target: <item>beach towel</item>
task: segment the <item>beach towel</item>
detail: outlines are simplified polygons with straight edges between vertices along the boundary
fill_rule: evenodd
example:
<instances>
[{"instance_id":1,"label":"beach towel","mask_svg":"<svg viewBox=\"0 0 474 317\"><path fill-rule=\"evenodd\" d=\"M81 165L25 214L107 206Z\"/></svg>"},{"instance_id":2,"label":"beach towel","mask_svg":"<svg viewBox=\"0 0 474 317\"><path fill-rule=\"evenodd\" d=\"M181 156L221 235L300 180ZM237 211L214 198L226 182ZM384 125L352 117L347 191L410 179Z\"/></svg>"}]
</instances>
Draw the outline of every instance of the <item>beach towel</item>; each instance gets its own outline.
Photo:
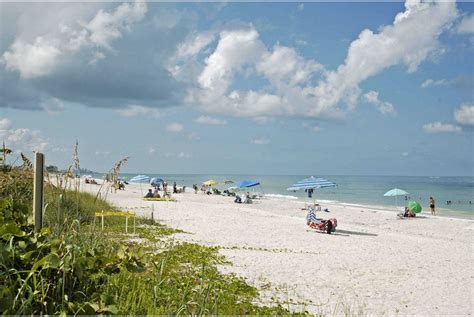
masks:
<instances>
[{"instance_id":1,"label":"beach towel","mask_svg":"<svg viewBox=\"0 0 474 317\"><path fill-rule=\"evenodd\" d=\"M307 218L307 222L310 223L316 223L317 221L317 219L315 211L313 208L308 208Z\"/></svg>"}]
</instances>

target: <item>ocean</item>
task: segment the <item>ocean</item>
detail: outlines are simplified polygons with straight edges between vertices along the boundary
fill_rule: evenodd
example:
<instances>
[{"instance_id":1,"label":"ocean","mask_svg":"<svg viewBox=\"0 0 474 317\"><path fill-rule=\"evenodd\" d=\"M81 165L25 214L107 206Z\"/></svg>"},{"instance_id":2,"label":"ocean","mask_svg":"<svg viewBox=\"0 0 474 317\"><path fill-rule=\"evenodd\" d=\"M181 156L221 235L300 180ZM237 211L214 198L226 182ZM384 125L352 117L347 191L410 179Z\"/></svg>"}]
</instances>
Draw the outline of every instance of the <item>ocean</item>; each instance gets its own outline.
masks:
<instances>
[{"instance_id":1,"label":"ocean","mask_svg":"<svg viewBox=\"0 0 474 317\"><path fill-rule=\"evenodd\" d=\"M321 177L336 183L338 187L315 190L313 197L318 201L389 207L395 207L396 203L395 197L383 197L385 192L396 187L404 190L410 193L406 200L417 200L422 206L424 211L429 211L429 197L431 196L435 199L437 212L442 215L474 218L473 206L474 200L474 177L462 177L374 176L351 176L313 175L317 177ZM176 182L180 186L184 185L192 189L193 184L200 184L209 179L234 181L235 184L223 185L216 185L217 188L223 189L227 186L234 186L242 180L254 180L260 182L261 186L258 190L271 197L278 197L284 199L291 199L308 200L307 195L304 191L289 191L285 188L311 175L210 175L188 174L146 174L151 177L159 177L170 183ZM404 196L397 198L398 207L406 203ZM122 174L127 180L138 174Z\"/></svg>"}]
</instances>

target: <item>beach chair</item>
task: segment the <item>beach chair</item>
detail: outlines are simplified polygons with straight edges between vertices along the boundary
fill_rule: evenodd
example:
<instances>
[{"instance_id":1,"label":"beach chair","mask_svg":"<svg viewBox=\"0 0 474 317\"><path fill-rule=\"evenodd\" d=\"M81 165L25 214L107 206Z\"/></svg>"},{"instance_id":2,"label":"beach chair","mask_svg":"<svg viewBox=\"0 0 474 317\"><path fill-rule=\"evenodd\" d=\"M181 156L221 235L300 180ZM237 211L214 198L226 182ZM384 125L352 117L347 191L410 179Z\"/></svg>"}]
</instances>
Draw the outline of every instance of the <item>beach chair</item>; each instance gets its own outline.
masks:
<instances>
[{"instance_id":1,"label":"beach chair","mask_svg":"<svg viewBox=\"0 0 474 317\"><path fill-rule=\"evenodd\" d=\"M308 211L306 219L307 221L307 226L308 226L312 229L318 230L320 231L324 231L329 234L330 234L336 231L337 224L337 220L336 218L332 218L327 220L319 218L316 217L316 213L314 208L310 207L307 207Z\"/></svg>"}]
</instances>

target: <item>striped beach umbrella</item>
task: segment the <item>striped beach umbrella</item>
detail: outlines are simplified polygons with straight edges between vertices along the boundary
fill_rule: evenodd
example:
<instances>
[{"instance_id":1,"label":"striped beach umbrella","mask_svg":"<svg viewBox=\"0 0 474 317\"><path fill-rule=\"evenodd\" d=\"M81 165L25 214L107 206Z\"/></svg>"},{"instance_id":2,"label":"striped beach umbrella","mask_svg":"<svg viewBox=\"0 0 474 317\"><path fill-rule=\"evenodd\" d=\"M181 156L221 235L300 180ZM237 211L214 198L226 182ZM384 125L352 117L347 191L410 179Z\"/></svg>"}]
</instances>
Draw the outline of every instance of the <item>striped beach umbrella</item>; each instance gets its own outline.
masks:
<instances>
[{"instance_id":1,"label":"striped beach umbrella","mask_svg":"<svg viewBox=\"0 0 474 317\"><path fill-rule=\"evenodd\" d=\"M146 175L137 175L130 179L130 182L135 183L149 183L150 181L150 177Z\"/></svg>"},{"instance_id":2,"label":"striped beach umbrella","mask_svg":"<svg viewBox=\"0 0 474 317\"><path fill-rule=\"evenodd\" d=\"M295 183L288 188L286 189L292 191L304 189L315 189L326 188L337 187L336 183L327 180L323 178L316 178L312 176L310 178L304 179Z\"/></svg>"}]
</instances>

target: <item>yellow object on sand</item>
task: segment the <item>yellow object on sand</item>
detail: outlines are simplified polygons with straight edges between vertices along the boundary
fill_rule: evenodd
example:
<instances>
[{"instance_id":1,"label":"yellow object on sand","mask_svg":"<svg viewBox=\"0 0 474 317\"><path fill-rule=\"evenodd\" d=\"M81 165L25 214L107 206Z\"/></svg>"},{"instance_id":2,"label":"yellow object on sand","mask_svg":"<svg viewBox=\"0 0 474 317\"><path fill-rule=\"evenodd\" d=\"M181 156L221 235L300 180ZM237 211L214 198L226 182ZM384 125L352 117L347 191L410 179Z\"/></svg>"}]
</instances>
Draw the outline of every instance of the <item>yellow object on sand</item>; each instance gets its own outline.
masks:
<instances>
[{"instance_id":1,"label":"yellow object on sand","mask_svg":"<svg viewBox=\"0 0 474 317\"><path fill-rule=\"evenodd\" d=\"M133 212L124 212L106 211L100 211L102 212L97 212L96 211L95 216L114 216L131 217L135 217L135 213Z\"/></svg>"},{"instance_id":2,"label":"yellow object on sand","mask_svg":"<svg viewBox=\"0 0 474 317\"><path fill-rule=\"evenodd\" d=\"M209 180L207 181L202 184L206 185L210 186L208 185L214 185L219 184L219 182L215 180Z\"/></svg>"},{"instance_id":3,"label":"yellow object on sand","mask_svg":"<svg viewBox=\"0 0 474 317\"><path fill-rule=\"evenodd\" d=\"M145 201L176 201L176 198L144 198Z\"/></svg>"}]
</instances>

